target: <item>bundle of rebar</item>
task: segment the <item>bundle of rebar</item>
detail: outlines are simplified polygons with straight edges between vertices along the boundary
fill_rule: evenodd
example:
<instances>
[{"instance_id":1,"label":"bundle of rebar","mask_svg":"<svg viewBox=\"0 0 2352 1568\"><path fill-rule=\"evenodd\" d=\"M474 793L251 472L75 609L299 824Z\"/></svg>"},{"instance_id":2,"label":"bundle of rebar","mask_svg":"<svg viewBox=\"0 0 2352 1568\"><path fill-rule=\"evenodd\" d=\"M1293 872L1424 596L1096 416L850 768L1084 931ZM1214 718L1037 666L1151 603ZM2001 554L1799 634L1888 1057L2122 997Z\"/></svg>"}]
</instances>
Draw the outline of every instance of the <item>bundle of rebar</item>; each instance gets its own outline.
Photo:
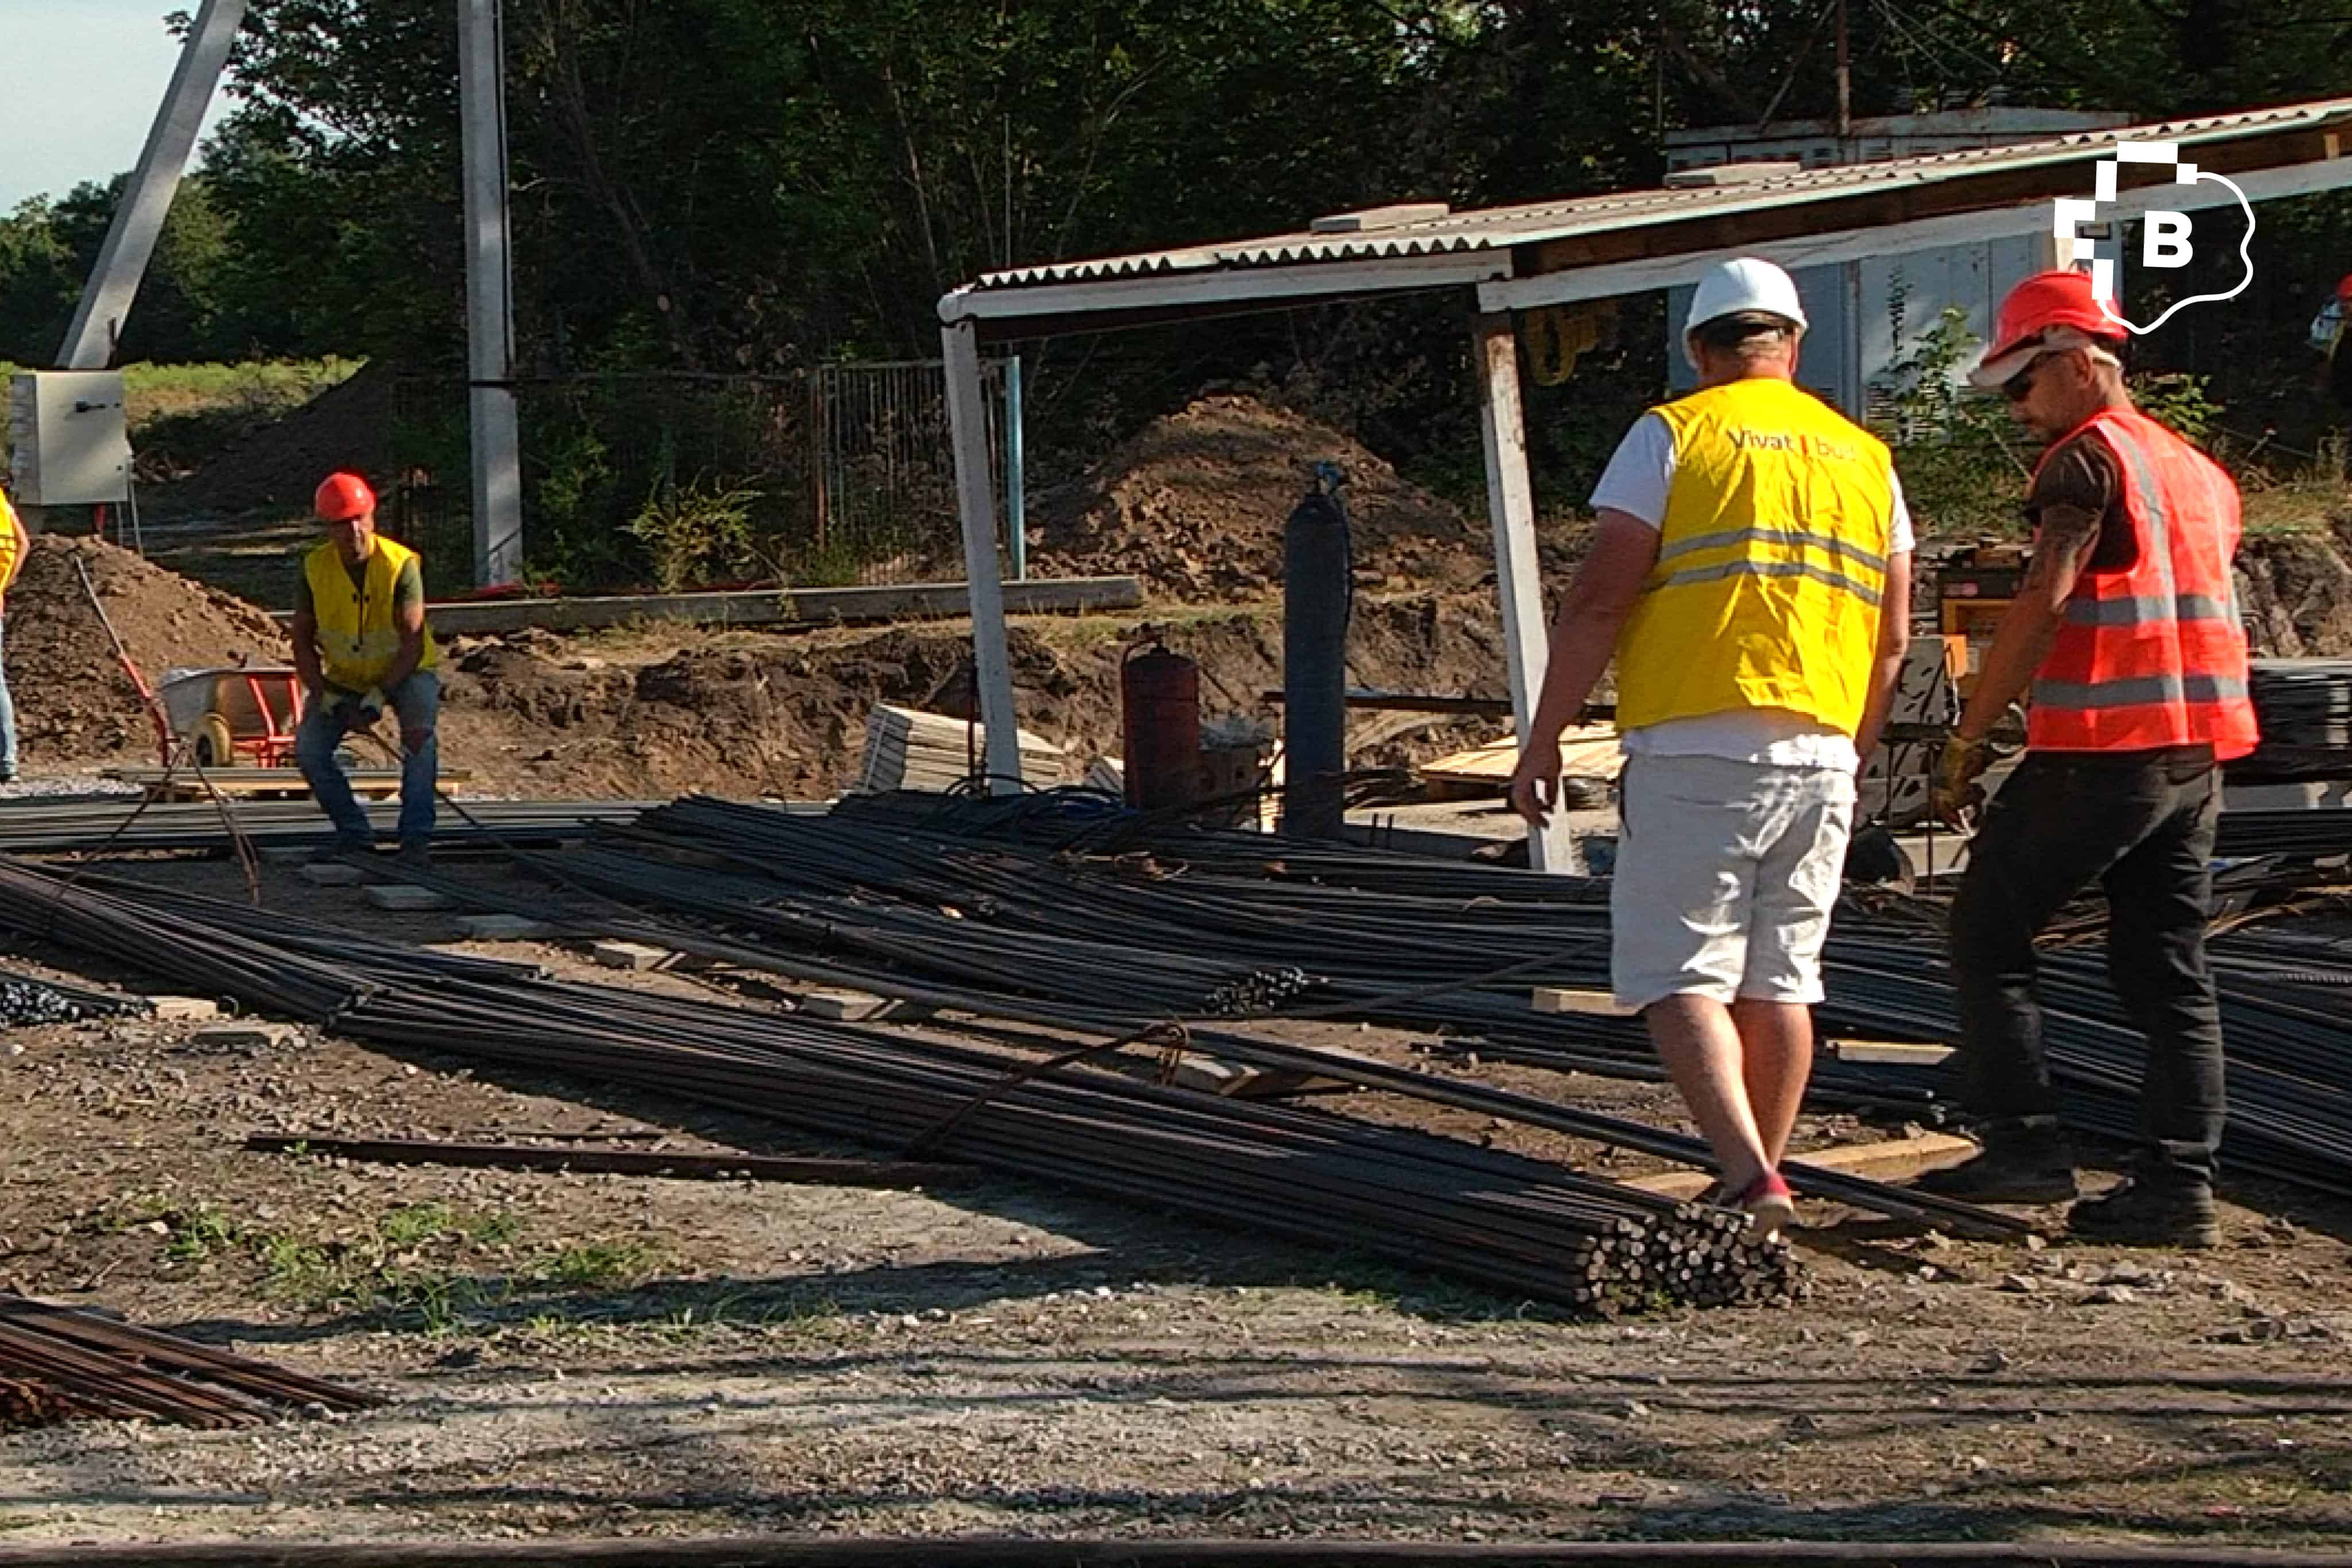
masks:
<instances>
[{"instance_id":1,"label":"bundle of rebar","mask_svg":"<svg viewBox=\"0 0 2352 1568\"><path fill-rule=\"evenodd\" d=\"M1311 1109L1239 1103L1092 1070L1024 1076L1003 1054L849 1024L761 1014L716 1002L538 978L514 967L305 929L290 918L89 877L76 883L0 861L0 925L137 965L175 982L373 1043L467 1056L701 1099L815 1132L1176 1210L1446 1273L1509 1293L1605 1313L1649 1304L1787 1301L1795 1288L1786 1247L1754 1238L1740 1217L1675 1201L1534 1159Z\"/></svg>"},{"instance_id":2,"label":"bundle of rebar","mask_svg":"<svg viewBox=\"0 0 2352 1568\"><path fill-rule=\"evenodd\" d=\"M789 817L771 810L696 798L661 808L560 862L566 878L607 898L754 934L762 948L821 955L842 980L886 989L892 969L956 989L1039 998L1105 1028L1140 1018L1232 1016L1219 1002L1294 969L1312 983L1283 982L1280 1012L1306 1009L1472 1037L1481 1055L1622 1076L1658 1075L1639 1026L1632 1020L1538 1014L1528 1007L1529 987L1607 988L1607 908L1595 885L1575 879L1222 833L1129 834L1120 856L1090 856L911 822ZM2216 943L2232 1082L2227 1155L2237 1169L2352 1192L2352 1020L2341 1005L2352 967L2344 953L2305 952L2294 967L2231 967L2232 954L2260 955L2263 936L2240 932ZM1848 906L1832 928L1821 1024L1830 1032L1948 1041L1956 1025L1951 977L1933 925ZM2043 957L2045 1033L2070 1119L2086 1131L2129 1136L2146 1048L2105 979L2103 954L2082 945ZM1937 1081L1916 1070L1832 1061L1816 1078L1826 1098L1926 1108L1936 1101Z\"/></svg>"},{"instance_id":3,"label":"bundle of rebar","mask_svg":"<svg viewBox=\"0 0 2352 1568\"><path fill-rule=\"evenodd\" d=\"M373 1396L174 1336L97 1314L13 1294L0 1294L0 1424L22 1426L76 1416L154 1420L213 1428L257 1425L307 1409L357 1410L383 1403Z\"/></svg>"},{"instance_id":4,"label":"bundle of rebar","mask_svg":"<svg viewBox=\"0 0 2352 1568\"><path fill-rule=\"evenodd\" d=\"M232 836L221 805L209 801L147 803L120 795L20 800L0 802L0 853L25 854L76 852L226 851ZM446 810L436 825L436 842L450 847L491 841L538 847L583 837L593 823L625 821L645 807L643 802L580 800L467 800L462 813ZM299 800L238 800L227 808L237 831L263 845L308 845L331 840L334 828L313 801ZM362 802L378 834L389 835L396 826L397 803Z\"/></svg>"}]
</instances>

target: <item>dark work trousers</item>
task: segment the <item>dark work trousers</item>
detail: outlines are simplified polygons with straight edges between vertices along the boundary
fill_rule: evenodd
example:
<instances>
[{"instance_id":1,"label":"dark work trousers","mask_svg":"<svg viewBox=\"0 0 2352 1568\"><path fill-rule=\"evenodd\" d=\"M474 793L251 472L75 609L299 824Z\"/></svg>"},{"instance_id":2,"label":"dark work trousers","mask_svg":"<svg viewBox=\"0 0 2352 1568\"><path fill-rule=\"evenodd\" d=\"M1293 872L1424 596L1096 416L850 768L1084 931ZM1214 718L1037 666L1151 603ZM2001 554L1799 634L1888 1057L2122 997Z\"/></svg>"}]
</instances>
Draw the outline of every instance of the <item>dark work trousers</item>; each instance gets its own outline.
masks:
<instances>
[{"instance_id":1,"label":"dark work trousers","mask_svg":"<svg viewBox=\"0 0 2352 1568\"><path fill-rule=\"evenodd\" d=\"M1990 1123L2055 1113L2036 988L2035 937L2070 899L2095 879L2104 884L2110 904L2109 981L2149 1049L2138 1113L2146 1175L2210 1182L2224 1116L2223 1046L2217 999L2204 948L2221 779L2209 747L2131 752L2031 752L1994 797L1978 832L1950 919L1962 1042L1958 1061L1968 1109Z\"/></svg>"}]
</instances>

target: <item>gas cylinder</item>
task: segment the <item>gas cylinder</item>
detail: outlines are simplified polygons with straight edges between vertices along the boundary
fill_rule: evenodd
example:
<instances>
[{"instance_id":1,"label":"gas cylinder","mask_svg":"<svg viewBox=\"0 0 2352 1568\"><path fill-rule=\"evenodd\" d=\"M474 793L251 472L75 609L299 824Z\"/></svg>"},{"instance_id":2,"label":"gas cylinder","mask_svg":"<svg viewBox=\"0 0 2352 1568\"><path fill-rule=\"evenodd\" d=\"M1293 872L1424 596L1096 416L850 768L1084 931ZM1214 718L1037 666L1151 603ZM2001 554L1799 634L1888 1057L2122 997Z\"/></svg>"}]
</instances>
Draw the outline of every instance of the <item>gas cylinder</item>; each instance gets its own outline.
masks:
<instances>
[{"instance_id":1,"label":"gas cylinder","mask_svg":"<svg viewBox=\"0 0 2352 1568\"><path fill-rule=\"evenodd\" d=\"M1125 798L1129 806L1147 810L1193 804L1199 798L1201 728L1198 664L1156 642L1140 653L1131 649L1122 664L1121 682Z\"/></svg>"}]
</instances>

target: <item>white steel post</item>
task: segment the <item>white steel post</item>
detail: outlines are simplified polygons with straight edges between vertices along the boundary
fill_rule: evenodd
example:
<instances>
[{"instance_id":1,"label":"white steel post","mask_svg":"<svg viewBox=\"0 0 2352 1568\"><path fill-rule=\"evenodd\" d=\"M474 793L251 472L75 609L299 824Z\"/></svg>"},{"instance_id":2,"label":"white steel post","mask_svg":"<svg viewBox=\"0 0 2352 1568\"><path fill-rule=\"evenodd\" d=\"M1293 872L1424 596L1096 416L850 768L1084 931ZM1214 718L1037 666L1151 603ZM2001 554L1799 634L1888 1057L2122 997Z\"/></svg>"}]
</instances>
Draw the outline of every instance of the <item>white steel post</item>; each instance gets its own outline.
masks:
<instances>
[{"instance_id":1,"label":"white steel post","mask_svg":"<svg viewBox=\"0 0 2352 1568\"><path fill-rule=\"evenodd\" d=\"M967 321L942 328L946 392L952 434L981 720L983 725L988 793L1010 793L1018 789L1021 763L1001 574L997 554L996 493L984 392L974 326Z\"/></svg>"},{"instance_id":2,"label":"white steel post","mask_svg":"<svg viewBox=\"0 0 2352 1568\"><path fill-rule=\"evenodd\" d=\"M58 357L60 369L83 371L106 369L158 241L179 183L247 9L247 0L205 0L194 21L164 98L135 169L126 187Z\"/></svg>"},{"instance_id":3,"label":"white steel post","mask_svg":"<svg viewBox=\"0 0 2352 1568\"><path fill-rule=\"evenodd\" d=\"M460 0L460 94L467 259L467 279L474 570L478 587L519 582L522 570L521 481L518 420L512 382L514 350L501 0Z\"/></svg>"},{"instance_id":4,"label":"white steel post","mask_svg":"<svg viewBox=\"0 0 2352 1568\"><path fill-rule=\"evenodd\" d=\"M1515 332L1510 315L1481 315L1474 331L1474 364L1477 376L1488 500L1511 696L1517 738L1524 747L1547 665L1548 648ZM1529 864L1537 870L1572 873L1581 870L1563 811L1556 810L1542 828L1529 830Z\"/></svg>"}]
</instances>

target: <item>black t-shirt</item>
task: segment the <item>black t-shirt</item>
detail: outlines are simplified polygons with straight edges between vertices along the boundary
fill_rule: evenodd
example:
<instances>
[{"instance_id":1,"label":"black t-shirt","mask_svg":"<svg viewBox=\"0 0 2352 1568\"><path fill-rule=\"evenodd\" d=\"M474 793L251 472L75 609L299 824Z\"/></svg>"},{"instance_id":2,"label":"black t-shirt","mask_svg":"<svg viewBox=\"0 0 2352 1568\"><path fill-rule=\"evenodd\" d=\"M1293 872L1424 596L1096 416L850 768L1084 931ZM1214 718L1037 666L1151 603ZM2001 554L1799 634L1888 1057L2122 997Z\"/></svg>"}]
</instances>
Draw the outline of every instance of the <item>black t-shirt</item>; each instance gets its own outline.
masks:
<instances>
[{"instance_id":1,"label":"black t-shirt","mask_svg":"<svg viewBox=\"0 0 2352 1568\"><path fill-rule=\"evenodd\" d=\"M2037 471L2023 508L2029 522L2039 528L2044 507L2062 506L2091 512L2100 518L2098 538L2086 569L2100 571L2125 570L2136 562L2137 538L2125 504L2121 475L2114 452L2102 438L2087 431L2069 438L2049 453Z\"/></svg>"}]
</instances>

